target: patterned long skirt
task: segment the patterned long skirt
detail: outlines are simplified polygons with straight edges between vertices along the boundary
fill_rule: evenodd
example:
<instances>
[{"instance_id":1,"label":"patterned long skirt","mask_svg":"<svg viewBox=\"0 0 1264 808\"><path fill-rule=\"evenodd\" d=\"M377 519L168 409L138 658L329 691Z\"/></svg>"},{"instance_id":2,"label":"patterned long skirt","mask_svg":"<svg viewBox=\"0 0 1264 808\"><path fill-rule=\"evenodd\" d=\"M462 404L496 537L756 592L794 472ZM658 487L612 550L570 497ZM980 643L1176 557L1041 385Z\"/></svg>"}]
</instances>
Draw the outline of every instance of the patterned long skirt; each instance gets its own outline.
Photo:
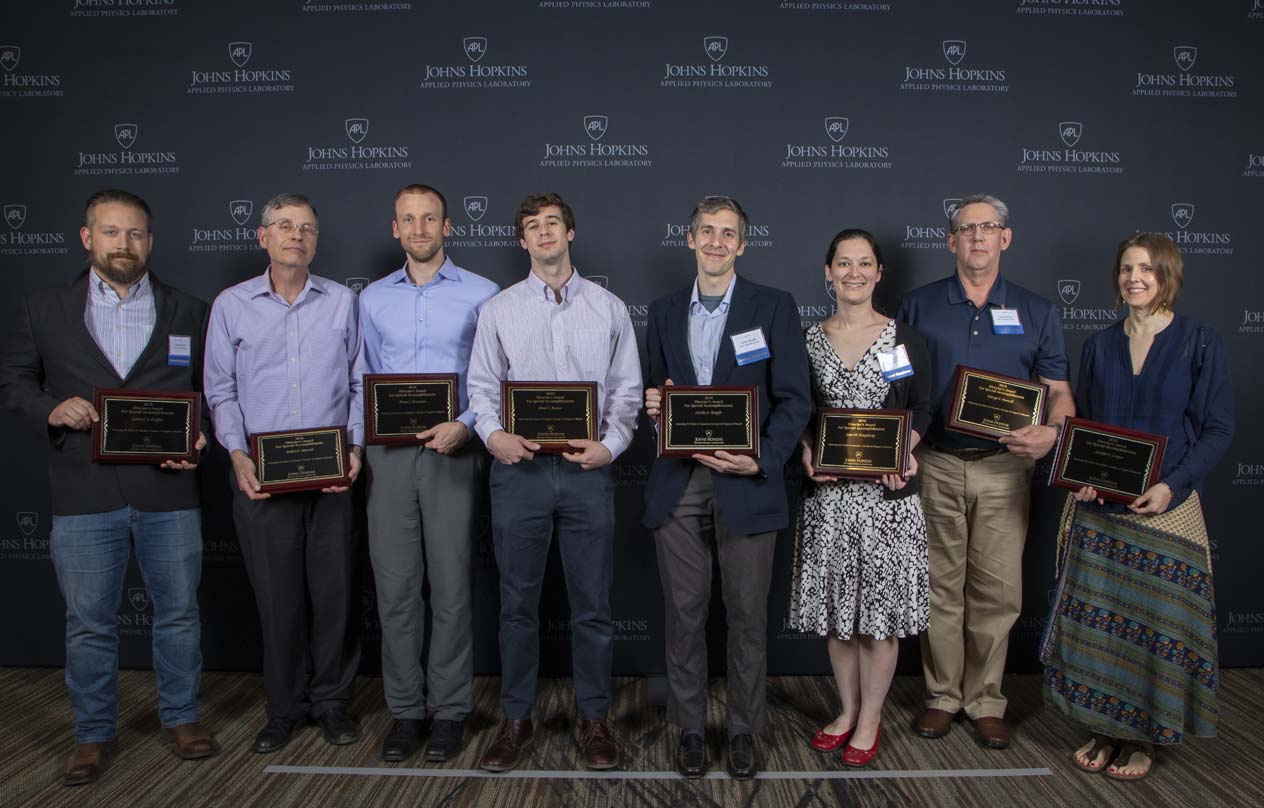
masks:
<instances>
[{"instance_id":1,"label":"patterned long skirt","mask_svg":"<svg viewBox=\"0 0 1264 808\"><path fill-rule=\"evenodd\" d=\"M1214 598L1207 534L1197 493L1193 493L1180 507L1154 517L1105 512L1078 506L1070 496L1062 518L1059 580L1041 646L1041 660L1045 665L1045 702L1095 733L1117 738L1167 745L1180 743L1185 735L1213 737L1219 715L1217 695L1219 679Z\"/></svg>"}]
</instances>

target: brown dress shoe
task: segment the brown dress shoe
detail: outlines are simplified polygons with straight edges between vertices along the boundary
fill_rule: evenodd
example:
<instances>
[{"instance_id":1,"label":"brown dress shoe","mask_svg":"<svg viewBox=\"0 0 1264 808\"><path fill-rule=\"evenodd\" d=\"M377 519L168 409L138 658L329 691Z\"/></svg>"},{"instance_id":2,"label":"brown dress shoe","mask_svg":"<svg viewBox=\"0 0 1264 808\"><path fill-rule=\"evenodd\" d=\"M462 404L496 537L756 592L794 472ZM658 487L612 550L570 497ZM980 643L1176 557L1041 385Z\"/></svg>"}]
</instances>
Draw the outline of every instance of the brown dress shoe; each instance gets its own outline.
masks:
<instances>
[{"instance_id":1,"label":"brown dress shoe","mask_svg":"<svg viewBox=\"0 0 1264 808\"><path fill-rule=\"evenodd\" d=\"M915 722L915 731L923 737L932 739L941 738L947 735L950 730L955 714L942 709L932 708L926 708Z\"/></svg>"},{"instance_id":2,"label":"brown dress shoe","mask_svg":"<svg viewBox=\"0 0 1264 808\"><path fill-rule=\"evenodd\" d=\"M213 756L219 752L218 746L210 734L196 721L162 729L161 734L162 741L172 747L173 754L182 759L189 760L207 758Z\"/></svg>"},{"instance_id":3,"label":"brown dress shoe","mask_svg":"<svg viewBox=\"0 0 1264 808\"><path fill-rule=\"evenodd\" d=\"M974 728L975 736L979 743L986 747L994 749L1006 749L1009 745L1009 731L1003 718L997 717L981 717L974 720Z\"/></svg>"},{"instance_id":4,"label":"brown dress shoe","mask_svg":"<svg viewBox=\"0 0 1264 808\"><path fill-rule=\"evenodd\" d=\"M84 743L76 746L64 770L63 782L64 786L74 786L96 782L108 767L118 749L118 740L116 738L105 742Z\"/></svg>"},{"instance_id":5,"label":"brown dress shoe","mask_svg":"<svg viewBox=\"0 0 1264 808\"><path fill-rule=\"evenodd\" d=\"M480 766L485 770L495 772L507 771L516 767L520 761L523 753L533 739L533 722L528 720L507 720L503 722L499 735L484 753Z\"/></svg>"},{"instance_id":6,"label":"brown dress shoe","mask_svg":"<svg viewBox=\"0 0 1264 808\"><path fill-rule=\"evenodd\" d=\"M600 770L611 769L618 766L620 757L619 748L610 731L607 720L603 719L581 720L580 731L580 742L584 755L586 764L589 769Z\"/></svg>"}]
</instances>

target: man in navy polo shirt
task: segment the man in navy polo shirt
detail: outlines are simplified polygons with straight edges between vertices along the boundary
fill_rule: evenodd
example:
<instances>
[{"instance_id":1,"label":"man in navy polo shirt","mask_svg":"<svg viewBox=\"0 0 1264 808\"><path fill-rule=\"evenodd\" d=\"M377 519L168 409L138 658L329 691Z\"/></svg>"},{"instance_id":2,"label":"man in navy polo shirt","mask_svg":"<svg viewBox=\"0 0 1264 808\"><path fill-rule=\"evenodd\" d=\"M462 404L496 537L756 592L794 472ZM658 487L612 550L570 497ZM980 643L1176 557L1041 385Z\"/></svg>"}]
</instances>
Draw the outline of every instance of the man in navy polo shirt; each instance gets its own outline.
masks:
<instances>
[{"instance_id":1,"label":"man in navy polo shirt","mask_svg":"<svg viewBox=\"0 0 1264 808\"><path fill-rule=\"evenodd\" d=\"M1053 304L1001 276L998 261L1012 241L1007 205L994 196L983 194L963 198L952 216L947 246L956 257L955 274L912 291L903 298L897 317L927 336L931 352L936 414L916 454L923 477L921 496L928 526L931 597L930 629L920 636L927 695L915 729L926 738L946 736L957 713L964 710L984 747L1004 749L1009 741L1004 715L1007 702L1001 689L1009 632L1021 609L1021 562L1027 527L1033 463L1053 449L1063 418L1075 414L1059 312ZM1021 378L1036 378L1049 386L1047 425L1023 427L997 442L944 429L956 369L961 365Z\"/></svg>"}]
</instances>

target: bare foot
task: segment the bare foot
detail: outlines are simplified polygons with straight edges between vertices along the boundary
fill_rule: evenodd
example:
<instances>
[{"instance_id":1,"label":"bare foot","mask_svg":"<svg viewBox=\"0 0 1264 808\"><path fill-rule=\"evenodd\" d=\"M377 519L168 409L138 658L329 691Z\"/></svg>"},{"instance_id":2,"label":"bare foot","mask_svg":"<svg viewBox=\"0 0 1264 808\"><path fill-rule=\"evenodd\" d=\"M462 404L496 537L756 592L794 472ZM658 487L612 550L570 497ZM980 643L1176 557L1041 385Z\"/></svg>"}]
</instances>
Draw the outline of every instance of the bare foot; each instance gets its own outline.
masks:
<instances>
[{"instance_id":1,"label":"bare foot","mask_svg":"<svg viewBox=\"0 0 1264 808\"><path fill-rule=\"evenodd\" d=\"M1138 744L1126 744L1116 759L1107 769L1107 774L1117 779L1126 780L1138 780L1147 776L1153 764L1153 746Z\"/></svg>"},{"instance_id":2,"label":"bare foot","mask_svg":"<svg viewBox=\"0 0 1264 808\"><path fill-rule=\"evenodd\" d=\"M1073 760L1083 770L1093 772L1100 771L1118 751L1118 743L1113 740L1100 735L1095 734L1084 744L1073 752Z\"/></svg>"}]
</instances>

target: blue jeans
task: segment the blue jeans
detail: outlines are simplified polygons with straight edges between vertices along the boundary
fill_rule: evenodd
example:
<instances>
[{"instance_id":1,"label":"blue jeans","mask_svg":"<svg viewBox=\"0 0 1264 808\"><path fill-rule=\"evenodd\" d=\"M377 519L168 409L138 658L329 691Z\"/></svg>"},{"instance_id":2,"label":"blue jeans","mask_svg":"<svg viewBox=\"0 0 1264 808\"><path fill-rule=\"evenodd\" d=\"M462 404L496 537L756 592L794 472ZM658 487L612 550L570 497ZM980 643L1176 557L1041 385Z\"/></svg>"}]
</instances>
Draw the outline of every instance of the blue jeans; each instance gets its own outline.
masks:
<instances>
[{"instance_id":1,"label":"blue jeans","mask_svg":"<svg viewBox=\"0 0 1264 808\"><path fill-rule=\"evenodd\" d=\"M202 547L200 509L148 513L125 507L106 513L52 516L51 554L67 609L65 679L75 716L75 740L77 744L108 741L117 735L117 615L122 598L131 540L135 543L138 564L153 606L153 660L159 698L159 717L164 728L198 720L197 696L202 663L197 595L201 571Z\"/></svg>"}]
</instances>

